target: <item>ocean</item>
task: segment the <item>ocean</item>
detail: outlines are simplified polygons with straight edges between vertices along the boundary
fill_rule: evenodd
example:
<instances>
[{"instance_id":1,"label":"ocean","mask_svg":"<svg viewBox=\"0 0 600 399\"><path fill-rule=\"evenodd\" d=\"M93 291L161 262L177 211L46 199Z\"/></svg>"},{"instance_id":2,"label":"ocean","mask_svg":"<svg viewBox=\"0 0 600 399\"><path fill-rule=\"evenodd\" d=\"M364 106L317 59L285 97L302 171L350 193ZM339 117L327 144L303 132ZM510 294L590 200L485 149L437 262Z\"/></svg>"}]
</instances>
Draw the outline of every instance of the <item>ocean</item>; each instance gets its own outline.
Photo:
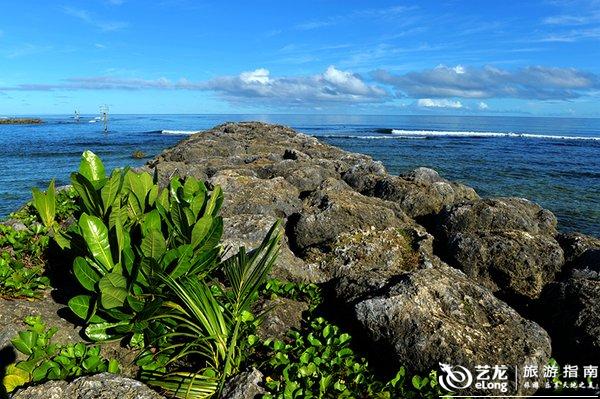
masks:
<instances>
[{"instance_id":1,"label":"ocean","mask_svg":"<svg viewBox=\"0 0 600 399\"><path fill-rule=\"evenodd\" d=\"M166 148L174 145L191 131L203 130L226 121L256 120L284 124L349 151L365 153L382 162L390 173L398 174L420 166L435 168L443 177L473 186L481 196L516 196L528 198L557 214L560 231L579 231L600 237L600 119L485 116L374 116L352 115L110 115L109 133L103 133L102 122L93 122L95 115L86 115L77 124L71 116L41 116L45 123L40 125L0 125L0 164L4 170L0 177L0 217L4 217L29 199L31 186L46 187L50 179L55 178L58 185L68 184L70 173L78 168L80 154L88 148L101 156L108 168L142 165ZM143 151L149 157L142 160L133 159L130 154L137 150Z\"/></svg>"}]
</instances>

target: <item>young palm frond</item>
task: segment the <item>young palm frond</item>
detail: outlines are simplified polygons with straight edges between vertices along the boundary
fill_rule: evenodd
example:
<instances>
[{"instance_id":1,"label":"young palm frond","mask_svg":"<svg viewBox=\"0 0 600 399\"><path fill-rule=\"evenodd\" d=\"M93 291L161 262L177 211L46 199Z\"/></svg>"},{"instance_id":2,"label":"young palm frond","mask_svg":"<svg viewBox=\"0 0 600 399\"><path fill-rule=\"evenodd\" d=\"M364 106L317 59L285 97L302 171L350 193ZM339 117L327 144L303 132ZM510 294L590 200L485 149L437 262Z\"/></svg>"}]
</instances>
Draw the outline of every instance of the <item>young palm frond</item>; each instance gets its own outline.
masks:
<instances>
[{"instance_id":1,"label":"young palm frond","mask_svg":"<svg viewBox=\"0 0 600 399\"><path fill-rule=\"evenodd\" d=\"M277 257L282 234L280 221L276 221L259 247L248 253L242 247L237 254L229 258L221 264L229 286L225 290L230 292L227 304L221 304L205 281L197 277L184 277L177 280L167 275L162 274L158 276L166 285L174 296L173 300L163 303L163 313L155 318L166 318L176 321L177 326L160 338L169 342L165 347L172 353L170 363L190 355L199 355L205 362L199 372L173 372L164 374L153 372L145 372L142 376L149 384L160 388L173 397L195 399L208 398L221 391L226 378L236 372L244 354L239 344L244 333L244 318L251 308Z\"/></svg>"}]
</instances>

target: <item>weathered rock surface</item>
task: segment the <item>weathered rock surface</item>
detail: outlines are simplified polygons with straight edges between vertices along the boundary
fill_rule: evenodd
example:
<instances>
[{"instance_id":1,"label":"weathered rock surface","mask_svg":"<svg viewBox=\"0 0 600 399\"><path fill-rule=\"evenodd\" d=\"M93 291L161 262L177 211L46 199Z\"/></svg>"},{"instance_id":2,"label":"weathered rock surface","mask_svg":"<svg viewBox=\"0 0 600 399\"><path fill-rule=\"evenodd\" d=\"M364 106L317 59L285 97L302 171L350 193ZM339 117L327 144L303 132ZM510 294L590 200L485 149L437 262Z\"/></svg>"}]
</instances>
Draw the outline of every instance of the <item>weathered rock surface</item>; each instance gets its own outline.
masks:
<instances>
[{"instance_id":1,"label":"weathered rock surface","mask_svg":"<svg viewBox=\"0 0 600 399\"><path fill-rule=\"evenodd\" d=\"M344 174L344 180L361 193L391 201L397 202L405 212L413 218L417 218L437 214L444 206L451 205L466 200L475 200L480 198L472 188L441 178L437 172L428 168L418 168L411 172L398 177L382 174L380 170L374 169L368 165L353 169Z\"/></svg>"},{"instance_id":2,"label":"weathered rock surface","mask_svg":"<svg viewBox=\"0 0 600 399\"><path fill-rule=\"evenodd\" d=\"M81 328L73 324L73 321L64 317L72 317L70 311L66 306L56 302L51 296L49 291L44 291L40 299L34 300L8 300L0 298L0 350L8 348L15 354L17 360L25 360L26 356L12 348L11 340L21 331L25 330L27 326L23 320L28 316L39 316L47 328L56 327L57 331L52 338L52 342L61 345L87 341L79 333ZM121 366L121 373L129 377L134 377L138 371L135 362L136 351L121 348L118 342L111 342L101 345L101 354L106 358L117 360Z\"/></svg>"},{"instance_id":3,"label":"weathered rock surface","mask_svg":"<svg viewBox=\"0 0 600 399\"><path fill-rule=\"evenodd\" d=\"M266 392L260 385L262 381L263 377L262 373L254 367L251 370L240 373L234 376L225 384L221 398L224 399L253 399Z\"/></svg>"},{"instance_id":4,"label":"weathered rock surface","mask_svg":"<svg viewBox=\"0 0 600 399\"><path fill-rule=\"evenodd\" d=\"M561 357L570 361L587 362L597 361L600 357L600 240L595 238L576 233L562 235L558 238L565 251L567 264L570 269L562 280L554 282L548 285L541 298L541 311L545 313L546 318L545 323L552 334L557 352Z\"/></svg>"},{"instance_id":5,"label":"weathered rock surface","mask_svg":"<svg viewBox=\"0 0 600 399\"><path fill-rule=\"evenodd\" d=\"M564 263L563 250L555 239L556 231L556 218L550 212L527 200L518 198L495 198L460 204L444 209L437 220L438 228L437 237L441 243L443 256L450 264L459 268L467 274L492 290L508 298L516 297L537 298L546 284L552 281Z\"/></svg>"},{"instance_id":6,"label":"weathered rock surface","mask_svg":"<svg viewBox=\"0 0 600 399\"><path fill-rule=\"evenodd\" d=\"M303 312L308 311L308 305L307 303L285 298L278 298L266 301L261 306L261 311L267 310L263 322L258 328L257 335L262 339L272 338L275 339L284 339L291 328L299 329L301 325Z\"/></svg>"},{"instance_id":7,"label":"weathered rock surface","mask_svg":"<svg viewBox=\"0 0 600 399\"><path fill-rule=\"evenodd\" d=\"M397 204L362 195L354 191L341 180L327 179L322 183L320 187L304 200L304 210L297 218L291 229L291 238L294 246L301 251L305 251L312 247L323 248L336 241L340 234L362 229L394 227L402 227L406 225L415 225L414 221L407 217Z\"/></svg>"},{"instance_id":8,"label":"weathered rock surface","mask_svg":"<svg viewBox=\"0 0 600 399\"><path fill-rule=\"evenodd\" d=\"M567 270L572 268L581 269L591 269L600 267L600 239L578 233L568 233L558 235L558 241L563 249L565 258L565 265Z\"/></svg>"},{"instance_id":9,"label":"weathered rock surface","mask_svg":"<svg viewBox=\"0 0 600 399\"><path fill-rule=\"evenodd\" d=\"M470 367L481 364L542 365L547 364L551 351L550 340L546 332L538 325L519 316L515 310L493 296L490 291L476 284L459 271L441 263L406 275L386 288L385 291L356 303L354 310L357 321L362 325L367 335L382 348L386 348L385 355L394 354L396 358L412 370L437 369L439 362ZM527 394L533 391L519 390L518 394Z\"/></svg>"},{"instance_id":10,"label":"weathered rock surface","mask_svg":"<svg viewBox=\"0 0 600 399\"><path fill-rule=\"evenodd\" d=\"M113 399L117 398L122 399L163 399L165 398L139 381L108 373L103 373L92 376L81 377L69 383L65 381L51 381L37 386L33 386L16 392L11 399Z\"/></svg>"}]
</instances>

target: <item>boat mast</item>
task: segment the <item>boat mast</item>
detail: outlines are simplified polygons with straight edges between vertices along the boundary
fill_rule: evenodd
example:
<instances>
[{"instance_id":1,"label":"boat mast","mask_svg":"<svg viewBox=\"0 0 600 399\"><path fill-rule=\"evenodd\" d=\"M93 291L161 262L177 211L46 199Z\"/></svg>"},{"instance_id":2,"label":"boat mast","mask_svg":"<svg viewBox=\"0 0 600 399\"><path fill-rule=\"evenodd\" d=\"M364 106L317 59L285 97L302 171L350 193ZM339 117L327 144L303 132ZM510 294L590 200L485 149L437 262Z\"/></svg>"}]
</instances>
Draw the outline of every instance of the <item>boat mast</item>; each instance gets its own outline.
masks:
<instances>
[{"instance_id":1,"label":"boat mast","mask_svg":"<svg viewBox=\"0 0 600 399\"><path fill-rule=\"evenodd\" d=\"M103 105L100 107L101 117L103 122L104 130L105 133L108 133L108 127L109 113L109 109L108 105Z\"/></svg>"}]
</instances>

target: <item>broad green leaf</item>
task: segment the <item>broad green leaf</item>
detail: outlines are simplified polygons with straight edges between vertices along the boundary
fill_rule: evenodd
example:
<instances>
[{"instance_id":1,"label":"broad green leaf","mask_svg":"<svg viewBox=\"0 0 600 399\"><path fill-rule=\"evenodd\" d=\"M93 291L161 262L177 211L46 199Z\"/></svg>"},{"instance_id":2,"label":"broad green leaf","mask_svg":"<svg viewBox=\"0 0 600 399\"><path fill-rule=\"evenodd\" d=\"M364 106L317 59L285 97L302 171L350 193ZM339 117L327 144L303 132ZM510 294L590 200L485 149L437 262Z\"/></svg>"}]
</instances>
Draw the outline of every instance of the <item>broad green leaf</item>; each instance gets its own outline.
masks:
<instances>
[{"instance_id":1,"label":"broad green leaf","mask_svg":"<svg viewBox=\"0 0 600 399\"><path fill-rule=\"evenodd\" d=\"M120 274L113 273L109 273L100 280L98 284L101 294L101 303L104 308L109 309L115 308L123 305L128 294L126 289L127 283L125 277Z\"/></svg>"},{"instance_id":2,"label":"broad green leaf","mask_svg":"<svg viewBox=\"0 0 600 399\"><path fill-rule=\"evenodd\" d=\"M30 377L29 373L11 364L6 369L4 377L1 382L8 393L12 392L17 388L30 382Z\"/></svg>"},{"instance_id":3,"label":"broad green leaf","mask_svg":"<svg viewBox=\"0 0 600 399\"><path fill-rule=\"evenodd\" d=\"M145 209L146 205L146 198L148 197L149 193L153 186L152 178L151 175L146 172L140 173L139 174L132 171L128 171L125 177L124 187L132 193L136 200L142 213Z\"/></svg>"},{"instance_id":4,"label":"broad green leaf","mask_svg":"<svg viewBox=\"0 0 600 399\"><path fill-rule=\"evenodd\" d=\"M153 206L158 197L159 189L159 188L157 184L153 184L148 194L148 204L151 206Z\"/></svg>"},{"instance_id":5,"label":"broad green leaf","mask_svg":"<svg viewBox=\"0 0 600 399\"><path fill-rule=\"evenodd\" d=\"M89 338L94 341L106 341L120 338L119 335L112 334L107 330L120 326L126 325L130 323L129 320L113 323L97 323L88 325L85 330L85 335Z\"/></svg>"},{"instance_id":6,"label":"broad green leaf","mask_svg":"<svg viewBox=\"0 0 600 399\"><path fill-rule=\"evenodd\" d=\"M84 213L80 216L79 224L82 234L91 253L96 260L105 268L109 271L114 267L108 235L108 229L100 219L94 216L90 216Z\"/></svg>"},{"instance_id":7,"label":"broad green leaf","mask_svg":"<svg viewBox=\"0 0 600 399\"><path fill-rule=\"evenodd\" d=\"M122 185L123 180L120 172L113 172L110 178L101 190L101 196L103 203L104 214L106 214L115 201L121 191Z\"/></svg>"},{"instance_id":8,"label":"broad green leaf","mask_svg":"<svg viewBox=\"0 0 600 399\"><path fill-rule=\"evenodd\" d=\"M162 189L156 200L156 203L162 205L163 208L168 208L169 206L169 197L168 199L169 191L166 189Z\"/></svg>"},{"instance_id":9,"label":"broad green leaf","mask_svg":"<svg viewBox=\"0 0 600 399\"><path fill-rule=\"evenodd\" d=\"M142 228L142 233L144 236L147 235L150 230L161 230L161 219L159 211L155 209L150 212L144 215L141 226Z\"/></svg>"},{"instance_id":10,"label":"broad green leaf","mask_svg":"<svg viewBox=\"0 0 600 399\"><path fill-rule=\"evenodd\" d=\"M89 291L95 292L95 284L99 281L101 276L87 263L85 259L81 257L77 257L74 261L73 266L73 271L79 282L83 287Z\"/></svg>"},{"instance_id":11,"label":"broad green leaf","mask_svg":"<svg viewBox=\"0 0 600 399\"><path fill-rule=\"evenodd\" d=\"M92 215L99 216L103 216L103 212L101 204L101 199L91 181L83 175L79 173L73 173L71 176L71 183L81 199L84 206L84 211Z\"/></svg>"},{"instance_id":12,"label":"broad green leaf","mask_svg":"<svg viewBox=\"0 0 600 399\"><path fill-rule=\"evenodd\" d=\"M210 199L206 207L205 214L209 214L215 216L217 215L220 210L221 206L223 202L223 194L220 186L216 185L211 194Z\"/></svg>"},{"instance_id":13,"label":"broad green leaf","mask_svg":"<svg viewBox=\"0 0 600 399\"><path fill-rule=\"evenodd\" d=\"M91 296L87 295L79 295L72 298L68 301L68 305L72 312L76 315L83 320L87 320L90 313L93 307L92 304L92 300Z\"/></svg>"},{"instance_id":14,"label":"broad green leaf","mask_svg":"<svg viewBox=\"0 0 600 399\"><path fill-rule=\"evenodd\" d=\"M103 163L97 155L87 149L82 155L79 169L79 173L86 177L90 182L97 181L106 177L105 169Z\"/></svg>"},{"instance_id":15,"label":"broad green leaf","mask_svg":"<svg viewBox=\"0 0 600 399\"><path fill-rule=\"evenodd\" d=\"M146 257L158 259L165 253L167 248L165 240L162 234L159 230L155 229L150 229L147 234L142 240L141 247L142 254Z\"/></svg>"},{"instance_id":16,"label":"broad green leaf","mask_svg":"<svg viewBox=\"0 0 600 399\"><path fill-rule=\"evenodd\" d=\"M210 214L206 214L196 222L192 230L191 239L191 243L193 247L197 247L201 243L202 243L205 238L210 230L213 222L213 218Z\"/></svg>"},{"instance_id":17,"label":"broad green leaf","mask_svg":"<svg viewBox=\"0 0 600 399\"><path fill-rule=\"evenodd\" d=\"M180 189L182 189L182 185L179 178L175 176L171 179L169 187L170 192L169 192L171 199L177 202L180 202L179 193Z\"/></svg>"},{"instance_id":18,"label":"broad green leaf","mask_svg":"<svg viewBox=\"0 0 600 399\"><path fill-rule=\"evenodd\" d=\"M188 176L185 180L183 187L183 198L186 202L190 203L193 199L195 195L200 189L199 183L198 182L194 177L190 176Z\"/></svg>"},{"instance_id":19,"label":"broad green leaf","mask_svg":"<svg viewBox=\"0 0 600 399\"><path fill-rule=\"evenodd\" d=\"M198 244L196 248L197 252L205 251L209 250L218 246L222 236L223 232L223 220L221 216L217 216L219 217L213 218L212 222L208 231L203 238Z\"/></svg>"},{"instance_id":20,"label":"broad green leaf","mask_svg":"<svg viewBox=\"0 0 600 399\"><path fill-rule=\"evenodd\" d=\"M54 223L56 202L55 185L54 180L52 180L49 185L47 192L45 194L36 188L32 188L33 204L41 218L43 223L47 227L51 227Z\"/></svg>"}]
</instances>

